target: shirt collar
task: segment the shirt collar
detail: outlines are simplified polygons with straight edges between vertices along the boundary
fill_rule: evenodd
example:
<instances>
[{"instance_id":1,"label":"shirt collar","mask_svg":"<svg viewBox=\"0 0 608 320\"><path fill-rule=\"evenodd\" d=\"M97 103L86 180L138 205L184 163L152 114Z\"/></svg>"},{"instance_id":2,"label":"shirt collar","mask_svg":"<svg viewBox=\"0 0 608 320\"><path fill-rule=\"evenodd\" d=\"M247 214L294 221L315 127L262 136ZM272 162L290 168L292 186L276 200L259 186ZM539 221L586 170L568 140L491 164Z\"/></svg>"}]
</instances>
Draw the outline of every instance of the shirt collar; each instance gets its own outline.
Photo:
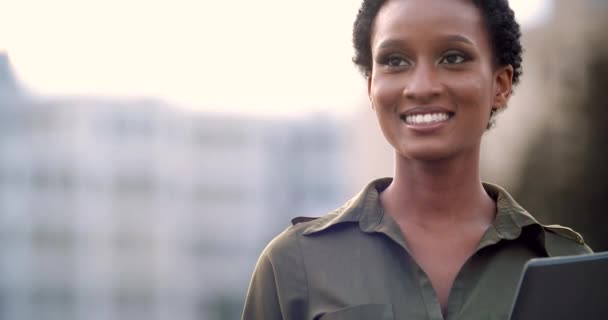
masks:
<instances>
[{"instance_id":1,"label":"shirt collar","mask_svg":"<svg viewBox=\"0 0 608 320\"><path fill-rule=\"evenodd\" d=\"M391 184L393 178L382 178L371 182L358 194L343 206L322 217L315 220L303 231L304 236L323 232L339 224L358 222L359 228L365 233L380 232L385 234L400 244L404 245L403 238L397 225L391 217L384 214L379 199L379 193ZM504 239L510 240L518 238L526 226L537 225L542 228L538 221L534 218L524 209L502 188L493 184L484 182L483 187L496 202L497 214L491 229L482 240L480 247L489 245Z\"/></svg>"},{"instance_id":2,"label":"shirt collar","mask_svg":"<svg viewBox=\"0 0 608 320\"><path fill-rule=\"evenodd\" d=\"M351 222L358 222L361 229L365 231L377 224L382 220L382 211L379 200L379 193L391 184L392 178L383 178L371 182L360 192L354 197L348 201L341 207L313 221L303 232L304 235L307 235L321 232L331 228L336 225Z\"/></svg>"}]
</instances>

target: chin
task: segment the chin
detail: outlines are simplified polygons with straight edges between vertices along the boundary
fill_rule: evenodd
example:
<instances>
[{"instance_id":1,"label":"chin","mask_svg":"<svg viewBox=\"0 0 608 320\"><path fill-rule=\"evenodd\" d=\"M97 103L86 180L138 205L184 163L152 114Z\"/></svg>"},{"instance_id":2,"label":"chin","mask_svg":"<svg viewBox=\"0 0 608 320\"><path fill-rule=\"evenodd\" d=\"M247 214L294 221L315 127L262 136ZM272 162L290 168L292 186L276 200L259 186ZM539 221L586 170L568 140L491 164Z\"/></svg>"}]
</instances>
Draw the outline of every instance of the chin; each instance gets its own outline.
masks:
<instances>
[{"instance_id":1,"label":"chin","mask_svg":"<svg viewBox=\"0 0 608 320\"><path fill-rule=\"evenodd\" d=\"M435 147L425 146L427 147L413 148L409 147L405 148L394 149L398 156L413 160L431 162L444 160L450 157L453 153L445 148Z\"/></svg>"}]
</instances>

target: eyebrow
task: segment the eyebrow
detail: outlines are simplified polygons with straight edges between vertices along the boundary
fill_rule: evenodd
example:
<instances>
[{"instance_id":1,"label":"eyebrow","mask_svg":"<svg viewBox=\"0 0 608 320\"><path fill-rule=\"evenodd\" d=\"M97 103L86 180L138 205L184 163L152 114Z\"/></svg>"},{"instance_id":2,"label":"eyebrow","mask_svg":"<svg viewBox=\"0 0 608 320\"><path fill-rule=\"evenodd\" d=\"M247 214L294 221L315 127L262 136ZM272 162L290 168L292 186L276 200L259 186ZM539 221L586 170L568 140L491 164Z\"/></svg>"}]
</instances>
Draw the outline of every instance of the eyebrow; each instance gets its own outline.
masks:
<instances>
[{"instance_id":1,"label":"eyebrow","mask_svg":"<svg viewBox=\"0 0 608 320\"><path fill-rule=\"evenodd\" d=\"M378 47L378 49L391 48L397 47L399 46L403 46L403 44L407 44L407 40L403 39L387 39L389 40L382 41ZM441 40L451 42L459 42L464 43L470 45L476 45L473 41L466 37L459 35L448 35L443 37L442 36Z\"/></svg>"},{"instance_id":2,"label":"eyebrow","mask_svg":"<svg viewBox=\"0 0 608 320\"><path fill-rule=\"evenodd\" d=\"M446 41L455 42L462 42L470 45L474 45L474 42L468 38L460 35L449 35L444 38Z\"/></svg>"}]
</instances>

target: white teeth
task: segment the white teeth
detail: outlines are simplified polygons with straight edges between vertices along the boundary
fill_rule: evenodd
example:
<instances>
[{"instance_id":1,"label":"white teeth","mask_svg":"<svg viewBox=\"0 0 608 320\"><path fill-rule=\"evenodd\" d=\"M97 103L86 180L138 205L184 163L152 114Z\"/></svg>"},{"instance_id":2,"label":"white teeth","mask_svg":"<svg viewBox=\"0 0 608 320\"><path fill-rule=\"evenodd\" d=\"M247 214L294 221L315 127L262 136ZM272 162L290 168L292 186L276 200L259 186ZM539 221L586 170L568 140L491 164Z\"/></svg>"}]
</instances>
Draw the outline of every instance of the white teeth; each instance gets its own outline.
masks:
<instances>
[{"instance_id":1,"label":"white teeth","mask_svg":"<svg viewBox=\"0 0 608 320\"><path fill-rule=\"evenodd\" d=\"M449 114L447 113L431 113L429 114L424 114L410 115L406 117L406 123L411 124L428 124L447 120L449 118Z\"/></svg>"}]
</instances>

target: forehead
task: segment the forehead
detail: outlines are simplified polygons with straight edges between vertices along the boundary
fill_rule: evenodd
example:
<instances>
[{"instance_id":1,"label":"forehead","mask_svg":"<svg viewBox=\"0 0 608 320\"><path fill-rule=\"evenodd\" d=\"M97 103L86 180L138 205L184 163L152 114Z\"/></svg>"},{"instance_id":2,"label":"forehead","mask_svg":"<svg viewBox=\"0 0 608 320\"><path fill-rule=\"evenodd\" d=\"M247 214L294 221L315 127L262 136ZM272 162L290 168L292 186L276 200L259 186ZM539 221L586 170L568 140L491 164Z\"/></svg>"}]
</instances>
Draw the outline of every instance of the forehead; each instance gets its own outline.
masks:
<instances>
[{"instance_id":1,"label":"forehead","mask_svg":"<svg viewBox=\"0 0 608 320\"><path fill-rule=\"evenodd\" d=\"M484 25L480 10L473 4L472 0L389 0L382 6L375 20L372 36L372 43L377 43L387 39L396 39L418 37L432 38L434 36L462 35L468 38L477 44L482 45L486 38Z\"/></svg>"}]
</instances>

